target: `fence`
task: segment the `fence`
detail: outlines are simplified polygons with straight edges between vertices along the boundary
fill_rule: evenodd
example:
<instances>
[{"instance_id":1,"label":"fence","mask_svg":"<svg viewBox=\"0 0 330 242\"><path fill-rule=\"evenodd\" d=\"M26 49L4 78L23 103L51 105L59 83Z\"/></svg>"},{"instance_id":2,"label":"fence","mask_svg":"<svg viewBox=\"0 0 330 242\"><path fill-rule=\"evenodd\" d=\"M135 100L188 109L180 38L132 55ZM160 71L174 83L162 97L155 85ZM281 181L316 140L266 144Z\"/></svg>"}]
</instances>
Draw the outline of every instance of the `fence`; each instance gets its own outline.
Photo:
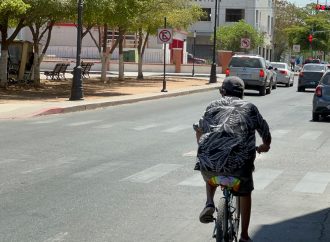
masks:
<instances>
[{"instance_id":1,"label":"fence","mask_svg":"<svg viewBox=\"0 0 330 242\"><path fill-rule=\"evenodd\" d=\"M48 60L57 59L75 59L76 57L76 47L74 46L50 46L47 50L45 59L50 59ZM144 63L148 63L152 64L157 63L163 63L164 54L162 49L146 49L143 60L144 60ZM83 47L81 51L81 58L84 59L100 59L100 55L98 49L95 47ZM119 53L117 48L113 53L111 57L111 60L118 60L119 58ZM167 54L167 63L169 63L170 57L170 53L168 49ZM132 49L125 49L125 51L128 50L134 50Z\"/></svg>"}]
</instances>

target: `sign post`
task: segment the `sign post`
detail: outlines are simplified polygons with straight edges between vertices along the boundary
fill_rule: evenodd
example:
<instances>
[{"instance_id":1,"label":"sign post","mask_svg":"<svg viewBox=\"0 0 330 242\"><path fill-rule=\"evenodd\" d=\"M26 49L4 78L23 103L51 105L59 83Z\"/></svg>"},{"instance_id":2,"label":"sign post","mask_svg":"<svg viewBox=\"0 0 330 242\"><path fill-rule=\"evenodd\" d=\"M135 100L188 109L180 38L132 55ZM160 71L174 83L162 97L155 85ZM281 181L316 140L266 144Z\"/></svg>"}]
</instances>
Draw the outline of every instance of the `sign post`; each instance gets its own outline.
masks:
<instances>
[{"instance_id":1,"label":"sign post","mask_svg":"<svg viewBox=\"0 0 330 242\"><path fill-rule=\"evenodd\" d=\"M300 51L300 45L293 45L293 52L299 53Z\"/></svg>"},{"instance_id":2,"label":"sign post","mask_svg":"<svg viewBox=\"0 0 330 242\"><path fill-rule=\"evenodd\" d=\"M251 40L248 38L242 38L241 41L241 48L246 49L250 49L251 47Z\"/></svg>"},{"instance_id":3,"label":"sign post","mask_svg":"<svg viewBox=\"0 0 330 242\"><path fill-rule=\"evenodd\" d=\"M160 91L163 92L167 92L166 87L166 44L171 44L173 40L173 30L171 29L167 29L167 20L165 16L164 21L164 28L162 29L158 29L158 37L157 39L159 44L164 44L164 68L163 85L163 89Z\"/></svg>"}]
</instances>

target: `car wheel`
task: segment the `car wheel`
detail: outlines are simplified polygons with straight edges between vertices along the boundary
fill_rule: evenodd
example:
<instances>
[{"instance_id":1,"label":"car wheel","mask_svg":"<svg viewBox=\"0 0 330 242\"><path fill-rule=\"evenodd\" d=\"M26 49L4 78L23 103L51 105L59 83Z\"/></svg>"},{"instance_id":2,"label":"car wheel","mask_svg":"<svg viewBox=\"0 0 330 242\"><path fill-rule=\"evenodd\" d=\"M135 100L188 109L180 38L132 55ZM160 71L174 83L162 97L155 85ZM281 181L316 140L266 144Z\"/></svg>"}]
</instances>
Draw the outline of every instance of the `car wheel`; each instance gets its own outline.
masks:
<instances>
[{"instance_id":1,"label":"car wheel","mask_svg":"<svg viewBox=\"0 0 330 242\"><path fill-rule=\"evenodd\" d=\"M319 114L318 114L314 112L312 114L312 120L316 122L319 121Z\"/></svg>"},{"instance_id":2,"label":"car wheel","mask_svg":"<svg viewBox=\"0 0 330 242\"><path fill-rule=\"evenodd\" d=\"M265 96L266 94L266 88L267 87L263 86L261 88L260 86L259 93L260 96Z\"/></svg>"},{"instance_id":3,"label":"car wheel","mask_svg":"<svg viewBox=\"0 0 330 242\"><path fill-rule=\"evenodd\" d=\"M286 87L289 87L290 85L290 83L286 83Z\"/></svg>"},{"instance_id":4,"label":"car wheel","mask_svg":"<svg viewBox=\"0 0 330 242\"><path fill-rule=\"evenodd\" d=\"M305 88L303 87L298 87L298 92L304 92L305 90Z\"/></svg>"}]
</instances>

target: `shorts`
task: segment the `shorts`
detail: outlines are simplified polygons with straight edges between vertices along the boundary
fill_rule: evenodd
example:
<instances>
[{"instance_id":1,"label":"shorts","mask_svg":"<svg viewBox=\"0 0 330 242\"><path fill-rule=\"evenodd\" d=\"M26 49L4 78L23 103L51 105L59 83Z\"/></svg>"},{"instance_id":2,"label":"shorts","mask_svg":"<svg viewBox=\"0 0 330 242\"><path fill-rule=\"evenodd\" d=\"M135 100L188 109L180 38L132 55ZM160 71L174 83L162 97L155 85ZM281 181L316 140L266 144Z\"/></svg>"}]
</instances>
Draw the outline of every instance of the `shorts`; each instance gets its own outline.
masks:
<instances>
[{"instance_id":1,"label":"shorts","mask_svg":"<svg viewBox=\"0 0 330 242\"><path fill-rule=\"evenodd\" d=\"M221 175L225 175L232 176L236 177L240 179L240 186L238 191L237 192L233 192L234 195L239 196L246 196L250 194L254 189L254 185L252 171L251 169L251 172L245 172L244 176L235 174L229 174L231 175L225 174L223 174L211 171L203 171L202 169L201 174L205 182L208 182L212 177Z\"/></svg>"}]
</instances>

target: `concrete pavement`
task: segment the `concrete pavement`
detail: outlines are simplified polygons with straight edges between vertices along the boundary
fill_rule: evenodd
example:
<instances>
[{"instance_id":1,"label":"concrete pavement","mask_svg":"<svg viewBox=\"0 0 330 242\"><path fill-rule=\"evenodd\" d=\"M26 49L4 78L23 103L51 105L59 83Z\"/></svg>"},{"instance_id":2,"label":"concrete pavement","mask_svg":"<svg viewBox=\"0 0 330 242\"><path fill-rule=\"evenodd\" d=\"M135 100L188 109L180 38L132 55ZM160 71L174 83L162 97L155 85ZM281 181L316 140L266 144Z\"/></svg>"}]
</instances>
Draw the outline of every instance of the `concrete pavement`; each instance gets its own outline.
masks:
<instances>
[{"instance_id":1,"label":"concrete pavement","mask_svg":"<svg viewBox=\"0 0 330 242\"><path fill-rule=\"evenodd\" d=\"M136 102L169 97L173 97L181 95L185 95L193 93L206 91L219 88L220 85L225 76L223 75L218 75L218 82L210 84L196 86L192 85L187 82L186 86L177 88L173 87L167 92L160 92L158 93L152 92L145 86L144 93L129 95L122 95L118 91L118 95L110 97L98 99L88 99L77 101L62 100L58 101L33 101L17 102L13 101L6 103L0 103L0 120L32 118L36 116L56 114L73 112L89 110L111 106ZM187 73L178 75L172 74L168 74L168 76L176 76L177 78L190 76L192 75ZM148 72L146 76L155 76L158 74ZM199 78L209 79L206 75L202 75ZM126 76L134 75L136 73L128 73Z\"/></svg>"}]
</instances>

